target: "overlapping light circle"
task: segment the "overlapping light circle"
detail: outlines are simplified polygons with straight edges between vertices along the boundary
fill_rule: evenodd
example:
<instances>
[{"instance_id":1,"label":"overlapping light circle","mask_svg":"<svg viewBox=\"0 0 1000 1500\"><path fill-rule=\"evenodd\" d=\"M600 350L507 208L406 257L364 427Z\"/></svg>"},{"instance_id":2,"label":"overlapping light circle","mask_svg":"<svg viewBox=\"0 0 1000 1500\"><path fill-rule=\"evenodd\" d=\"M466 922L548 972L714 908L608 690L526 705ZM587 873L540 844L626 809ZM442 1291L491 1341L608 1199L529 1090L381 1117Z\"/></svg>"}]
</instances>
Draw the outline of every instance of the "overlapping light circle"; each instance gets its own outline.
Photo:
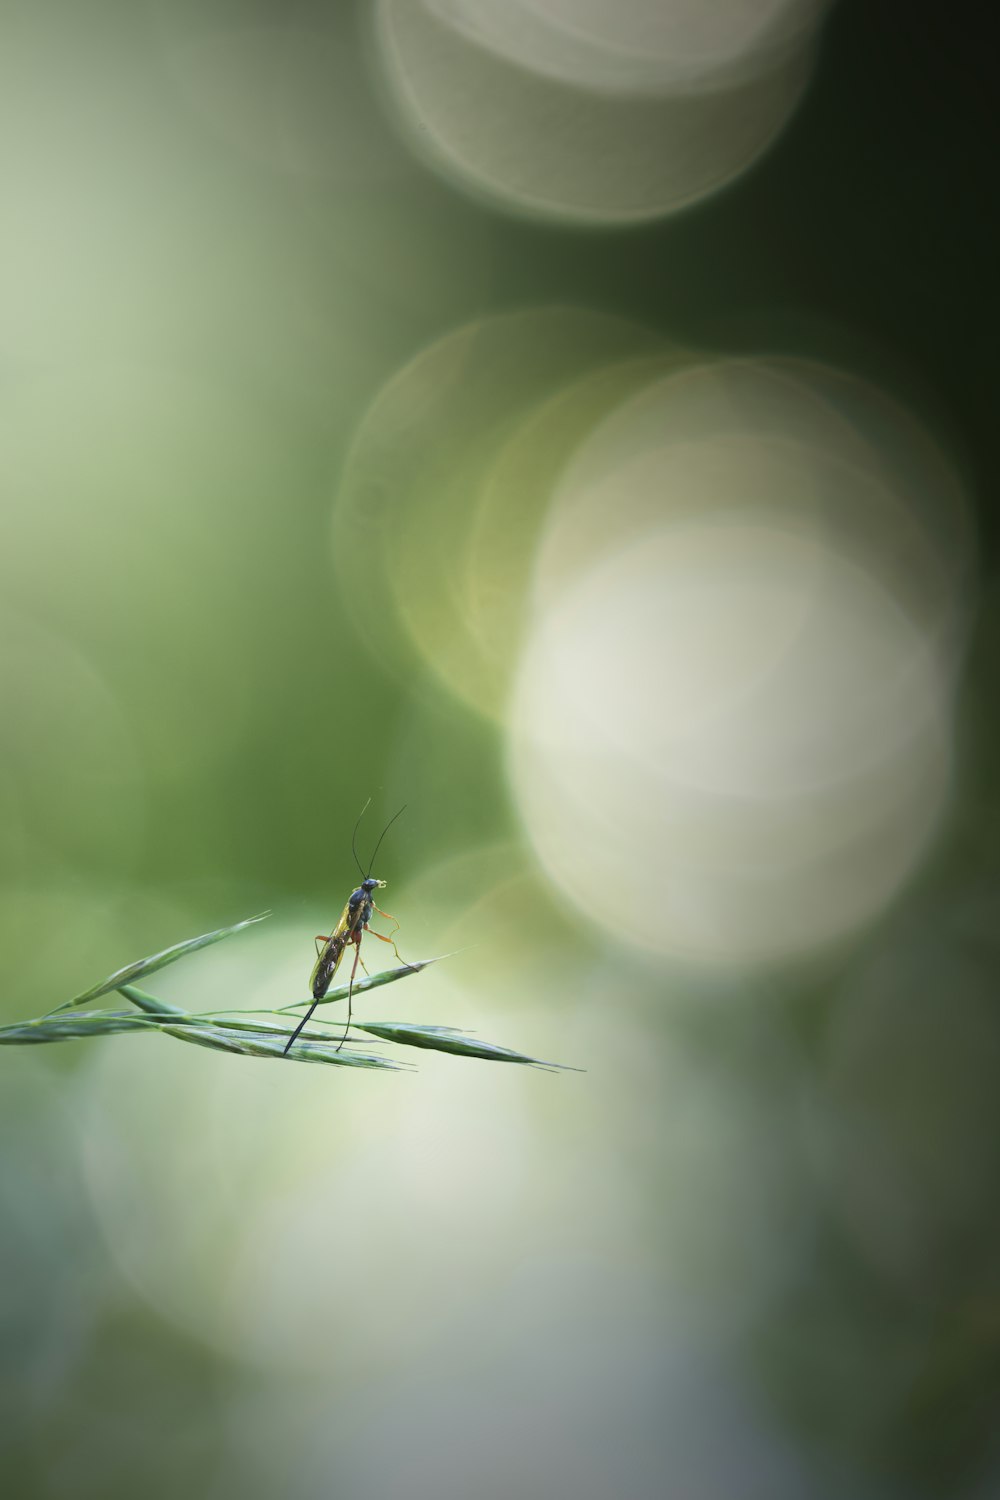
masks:
<instances>
[{"instance_id":1,"label":"overlapping light circle","mask_svg":"<svg viewBox=\"0 0 1000 1500\"><path fill-rule=\"evenodd\" d=\"M608 413L578 445L560 475L539 562L538 592L554 587L606 553L605 518L614 511L617 537L641 534L667 511L674 521L742 514L821 540L878 576L903 610L915 619L943 657L954 660L962 644L969 602L967 587L974 545L968 508L958 476L939 448L906 411L866 381L810 362L787 359L714 360L667 365Z\"/></svg>"},{"instance_id":2,"label":"overlapping light circle","mask_svg":"<svg viewBox=\"0 0 1000 1500\"><path fill-rule=\"evenodd\" d=\"M972 544L960 487L944 460L905 414L863 384L794 362L718 361L665 373L612 412L577 449L558 482L536 561L534 619L509 717L510 777L530 838L555 883L587 917L622 940L668 955L713 963L771 962L820 949L874 918L890 902L922 857L946 805L950 786L951 682L963 631Z\"/></svg>"},{"instance_id":3,"label":"overlapping light circle","mask_svg":"<svg viewBox=\"0 0 1000 1500\"><path fill-rule=\"evenodd\" d=\"M467 188L517 212L596 223L626 223L668 215L718 189L744 171L777 137L802 97L811 72L823 0L768 0L753 8L729 0L698 5L688 0L491 0L379 0L375 30L377 57L409 141L431 164Z\"/></svg>"},{"instance_id":4,"label":"overlapping light circle","mask_svg":"<svg viewBox=\"0 0 1000 1500\"><path fill-rule=\"evenodd\" d=\"M417 359L373 405L354 449L337 513L337 540L355 526L351 570L365 581L377 639L405 640L456 694L503 725L514 804L552 887L600 933L667 957L724 966L777 962L825 949L871 921L891 903L925 855L948 804L952 773L952 696L973 600L975 543L961 480L947 457L910 414L866 381L801 359L706 359L629 340L558 313L509 314L458 332ZM382 513L366 536L355 524L378 495ZM572 333L577 342L568 361L550 346Z\"/></svg>"},{"instance_id":5,"label":"overlapping light circle","mask_svg":"<svg viewBox=\"0 0 1000 1500\"><path fill-rule=\"evenodd\" d=\"M947 701L939 671L914 628L868 576L831 552L767 526L700 524L650 533L587 572L545 611L523 661L511 714L510 767L515 795L537 853L554 881L589 918L625 942L686 958L746 962L808 951L864 921L891 897L923 849L943 805L949 776Z\"/></svg>"},{"instance_id":6,"label":"overlapping light circle","mask_svg":"<svg viewBox=\"0 0 1000 1500\"><path fill-rule=\"evenodd\" d=\"M426 661L450 689L485 712L501 714L508 691L513 645L505 626L480 622L490 608L491 585L468 553L499 559L492 537L477 541L480 509L498 511L506 561L495 583L504 596L512 588L512 567L519 569L518 595L527 589L534 543L544 516L545 499L520 507L516 523L507 513L515 495L526 496L524 475L515 484L497 483L499 457L540 409L576 377L660 348L659 341L631 322L576 308L527 309L468 323L424 349L381 390L360 425L345 464L334 510L332 539L340 590L368 645L387 666L412 678L415 662ZM486 669L482 629L497 641L492 669ZM595 420L590 407L585 422L571 425L577 439ZM525 462L536 471L539 457L532 442ZM604 392L598 410L617 394Z\"/></svg>"}]
</instances>

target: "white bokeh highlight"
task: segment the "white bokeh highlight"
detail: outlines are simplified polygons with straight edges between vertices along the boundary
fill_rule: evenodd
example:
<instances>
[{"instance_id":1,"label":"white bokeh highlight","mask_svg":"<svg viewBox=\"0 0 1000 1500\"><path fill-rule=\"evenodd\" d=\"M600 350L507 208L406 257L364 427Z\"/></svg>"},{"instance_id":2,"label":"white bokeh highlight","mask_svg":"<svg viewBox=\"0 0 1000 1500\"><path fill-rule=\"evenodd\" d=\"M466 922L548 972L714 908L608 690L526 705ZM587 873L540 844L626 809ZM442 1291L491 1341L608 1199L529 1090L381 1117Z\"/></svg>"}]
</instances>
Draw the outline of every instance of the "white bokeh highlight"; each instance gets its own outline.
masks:
<instances>
[{"instance_id":1,"label":"white bokeh highlight","mask_svg":"<svg viewBox=\"0 0 1000 1500\"><path fill-rule=\"evenodd\" d=\"M807 87L815 57L816 31L826 6L811 0L775 0L750 8L730 0L700 6L686 0L663 3L552 3L541 0L379 0L374 27L375 56L395 113L410 147L452 181L512 212L598 224L637 222L671 214L734 180L768 148L789 120Z\"/></svg>"},{"instance_id":2,"label":"white bokeh highlight","mask_svg":"<svg viewBox=\"0 0 1000 1500\"><path fill-rule=\"evenodd\" d=\"M509 771L514 795L534 850L557 889L587 920L622 944L699 965L771 965L825 951L882 913L924 858L948 804L952 773L952 691L968 605L971 537L960 487L945 461L883 397L832 373L787 363L721 362L666 372L599 422L562 471L537 553L533 613L508 716Z\"/></svg>"}]
</instances>

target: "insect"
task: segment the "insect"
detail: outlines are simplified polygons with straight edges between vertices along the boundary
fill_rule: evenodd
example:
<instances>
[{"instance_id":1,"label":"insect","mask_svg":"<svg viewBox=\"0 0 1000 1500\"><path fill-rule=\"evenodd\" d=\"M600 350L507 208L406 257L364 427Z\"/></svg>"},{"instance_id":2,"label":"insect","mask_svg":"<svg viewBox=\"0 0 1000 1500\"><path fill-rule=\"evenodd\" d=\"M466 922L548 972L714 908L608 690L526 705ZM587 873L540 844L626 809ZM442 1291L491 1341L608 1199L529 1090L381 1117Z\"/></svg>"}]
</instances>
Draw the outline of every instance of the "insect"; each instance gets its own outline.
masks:
<instances>
[{"instance_id":1,"label":"insect","mask_svg":"<svg viewBox=\"0 0 1000 1500\"><path fill-rule=\"evenodd\" d=\"M341 960L348 947L353 945L355 950L348 992L348 1010L345 1030L336 1050L339 1051L347 1037L351 1022L353 987L358 965L361 960L361 941L364 933L370 930L372 936L391 945L401 964L406 962L399 953L393 936L386 936L370 928L369 924L375 912L394 923L393 935L399 928L398 920L374 904L373 892L386 886L386 882L370 875L380 846L388 830L405 809L405 805L389 820L378 839L366 874L357 855L356 836L362 818L369 804L367 801L355 825L352 837L352 852L362 878L361 884L350 894L332 934L316 936L317 958L310 980L313 1002L292 1034L282 1053L286 1054L329 989Z\"/></svg>"}]
</instances>

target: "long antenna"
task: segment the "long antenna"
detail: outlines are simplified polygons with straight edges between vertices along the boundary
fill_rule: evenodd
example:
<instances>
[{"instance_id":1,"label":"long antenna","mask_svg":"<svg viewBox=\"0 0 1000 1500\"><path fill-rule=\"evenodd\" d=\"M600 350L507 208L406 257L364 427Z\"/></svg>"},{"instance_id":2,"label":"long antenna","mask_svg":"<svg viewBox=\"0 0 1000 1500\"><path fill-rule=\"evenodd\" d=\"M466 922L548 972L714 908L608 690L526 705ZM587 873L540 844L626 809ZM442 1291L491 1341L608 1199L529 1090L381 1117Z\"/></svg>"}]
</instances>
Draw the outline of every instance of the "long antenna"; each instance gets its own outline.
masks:
<instances>
[{"instance_id":1,"label":"long antenna","mask_svg":"<svg viewBox=\"0 0 1000 1500\"><path fill-rule=\"evenodd\" d=\"M369 797L359 815L352 834L352 851L358 868L364 880L365 873L357 854L356 845L356 835L362 819L367 808L370 804L371 798Z\"/></svg>"},{"instance_id":2,"label":"long antenna","mask_svg":"<svg viewBox=\"0 0 1000 1500\"><path fill-rule=\"evenodd\" d=\"M369 878L382 841L387 831L406 808L406 803L393 816L386 825L378 839L369 865L368 874L365 878Z\"/></svg>"}]
</instances>

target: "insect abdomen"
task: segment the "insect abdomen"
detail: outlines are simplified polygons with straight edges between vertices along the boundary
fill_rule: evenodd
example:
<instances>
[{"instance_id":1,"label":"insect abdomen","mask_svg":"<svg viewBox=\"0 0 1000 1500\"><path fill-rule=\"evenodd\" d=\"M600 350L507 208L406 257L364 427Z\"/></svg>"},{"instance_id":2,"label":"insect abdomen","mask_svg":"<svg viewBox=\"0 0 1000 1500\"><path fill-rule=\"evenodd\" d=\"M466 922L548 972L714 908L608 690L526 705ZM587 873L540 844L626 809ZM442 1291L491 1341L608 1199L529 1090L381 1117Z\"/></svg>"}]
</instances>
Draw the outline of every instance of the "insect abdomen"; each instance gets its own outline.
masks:
<instances>
[{"instance_id":1,"label":"insect abdomen","mask_svg":"<svg viewBox=\"0 0 1000 1500\"><path fill-rule=\"evenodd\" d=\"M343 948L343 942L329 944L321 956L315 971L312 988L313 998L317 1000L324 997L329 987L341 953Z\"/></svg>"}]
</instances>

